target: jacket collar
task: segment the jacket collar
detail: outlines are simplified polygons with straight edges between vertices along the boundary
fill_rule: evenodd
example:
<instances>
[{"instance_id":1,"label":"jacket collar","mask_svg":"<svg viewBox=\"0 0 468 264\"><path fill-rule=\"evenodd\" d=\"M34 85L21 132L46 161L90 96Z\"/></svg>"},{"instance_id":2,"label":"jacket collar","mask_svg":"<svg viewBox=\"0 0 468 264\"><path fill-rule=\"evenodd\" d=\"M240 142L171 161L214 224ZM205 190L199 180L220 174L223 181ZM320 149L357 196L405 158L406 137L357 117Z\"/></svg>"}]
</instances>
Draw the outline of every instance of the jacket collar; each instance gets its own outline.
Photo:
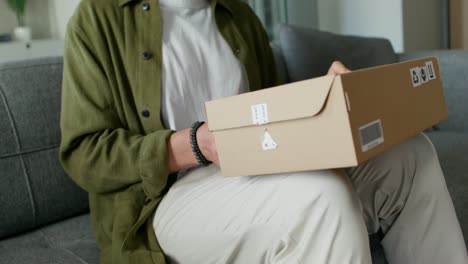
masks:
<instances>
[{"instance_id":1,"label":"jacket collar","mask_svg":"<svg viewBox=\"0 0 468 264\"><path fill-rule=\"evenodd\" d=\"M122 7L131 2L136 1L134 0L118 0L119 6Z\"/></svg>"},{"instance_id":2,"label":"jacket collar","mask_svg":"<svg viewBox=\"0 0 468 264\"><path fill-rule=\"evenodd\" d=\"M215 8L217 4L219 4L226 8L226 9L232 13L233 13L233 7L232 0L211 0L213 9ZM120 7L122 7L131 2L135 2L139 0L118 0L118 3Z\"/></svg>"},{"instance_id":3,"label":"jacket collar","mask_svg":"<svg viewBox=\"0 0 468 264\"><path fill-rule=\"evenodd\" d=\"M233 0L211 0L212 2L212 6L214 11L217 4L219 4L225 8L232 14L234 13L234 9Z\"/></svg>"}]
</instances>

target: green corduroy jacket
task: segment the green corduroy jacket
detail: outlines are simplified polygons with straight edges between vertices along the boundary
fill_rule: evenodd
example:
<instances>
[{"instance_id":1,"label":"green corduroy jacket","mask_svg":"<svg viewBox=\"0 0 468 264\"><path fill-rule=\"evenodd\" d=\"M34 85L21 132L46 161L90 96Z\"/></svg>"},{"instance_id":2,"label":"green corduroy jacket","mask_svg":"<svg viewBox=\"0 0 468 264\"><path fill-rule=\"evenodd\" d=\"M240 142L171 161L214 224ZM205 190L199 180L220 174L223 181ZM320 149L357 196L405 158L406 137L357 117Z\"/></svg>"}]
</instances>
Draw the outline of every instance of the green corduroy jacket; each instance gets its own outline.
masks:
<instances>
[{"instance_id":1,"label":"green corduroy jacket","mask_svg":"<svg viewBox=\"0 0 468 264\"><path fill-rule=\"evenodd\" d=\"M163 127L161 114L162 23L158 0L82 0L68 25L65 47L62 95L60 159L66 171L75 182L89 193L89 202L95 236L99 244L101 263L166 263L152 227L152 217L160 201L170 185L167 156L167 142L172 132ZM276 85L277 77L274 60L267 36L256 16L248 6L239 0L212 0L211 4L218 28L236 56L245 67L251 91Z\"/></svg>"}]
</instances>

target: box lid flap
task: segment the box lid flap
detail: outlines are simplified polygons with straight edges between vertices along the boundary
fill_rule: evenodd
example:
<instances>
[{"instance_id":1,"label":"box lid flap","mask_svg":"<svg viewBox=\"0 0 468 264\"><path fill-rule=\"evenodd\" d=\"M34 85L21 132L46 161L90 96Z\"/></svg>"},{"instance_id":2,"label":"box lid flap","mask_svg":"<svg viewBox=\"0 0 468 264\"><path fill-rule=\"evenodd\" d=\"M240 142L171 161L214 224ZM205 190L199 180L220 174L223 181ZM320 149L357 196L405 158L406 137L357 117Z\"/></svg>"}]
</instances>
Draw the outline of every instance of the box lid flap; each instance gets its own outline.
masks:
<instances>
[{"instance_id":1,"label":"box lid flap","mask_svg":"<svg viewBox=\"0 0 468 264\"><path fill-rule=\"evenodd\" d=\"M207 102L206 108L208 124L211 131L215 131L278 122L315 116L320 113L326 103L330 91L336 76L326 76L317 78L289 84L221 99Z\"/></svg>"}]
</instances>

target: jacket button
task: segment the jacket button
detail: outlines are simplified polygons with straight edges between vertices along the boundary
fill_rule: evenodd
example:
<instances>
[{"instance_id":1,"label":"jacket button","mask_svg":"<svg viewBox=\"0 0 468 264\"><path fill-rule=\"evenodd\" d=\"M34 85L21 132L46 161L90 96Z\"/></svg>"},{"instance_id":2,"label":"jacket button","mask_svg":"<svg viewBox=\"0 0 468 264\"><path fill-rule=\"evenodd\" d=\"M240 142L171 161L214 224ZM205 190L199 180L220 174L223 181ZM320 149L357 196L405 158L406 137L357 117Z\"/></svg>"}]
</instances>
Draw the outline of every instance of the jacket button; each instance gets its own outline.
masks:
<instances>
[{"instance_id":1,"label":"jacket button","mask_svg":"<svg viewBox=\"0 0 468 264\"><path fill-rule=\"evenodd\" d=\"M142 114L143 117L148 118L150 116L150 112L147 110L143 110L141 114Z\"/></svg>"},{"instance_id":2,"label":"jacket button","mask_svg":"<svg viewBox=\"0 0 468 264\"><path fill-rule=\"evenodd\" d=\"M141 7L143 11L148 11L150 8L150 4L146 2L145 2L141 4Z\"/></svg>"},{"instance_id":3,"label":"jacket button","mask_svg":"<svg viewBox=\"0 0 468 264\"><path fill-rule=\"evenodd\" d=\"M150 52L146 51L145 50L142 54L143 61L144 60L148 60L152 58L150 57L152 57Z\"/></svg>"},{"instance_id":4,"label":"jacket button","mask_svg":"<svg viewBox=\"0 0 468 264\"><path fill-rule=\"evenodd\" d=\"M240 53L240 49L238 47L235 51L236 54L239 54Z\"/></svg>"}]
</instances>

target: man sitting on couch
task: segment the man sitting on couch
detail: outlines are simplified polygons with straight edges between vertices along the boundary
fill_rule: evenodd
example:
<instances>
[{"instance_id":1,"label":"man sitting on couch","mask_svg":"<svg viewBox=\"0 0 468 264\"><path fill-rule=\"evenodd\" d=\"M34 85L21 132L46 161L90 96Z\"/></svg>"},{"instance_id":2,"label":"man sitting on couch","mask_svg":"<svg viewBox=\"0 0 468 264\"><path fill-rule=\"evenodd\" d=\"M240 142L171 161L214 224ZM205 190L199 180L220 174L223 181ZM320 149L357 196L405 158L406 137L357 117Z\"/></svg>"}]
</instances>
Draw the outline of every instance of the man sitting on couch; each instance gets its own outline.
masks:
<instances>
[{"instance_id":1,"label":"man sitting on couch","mask_svg":"<svg viewBox=\"0 0 468 264\"><path fill-rule=\"evenodd\" d=\"M177 263L371 263L368 233L384 232L382 243L390 263L468 263L466 247L434 148L425 135L419 135L356 167L343 170L314 171L253 177L224 178L220 174L214 138L204 123L198 121L205 119L203 105L205 101L277 85L275 64L268 39L258 19L245 3L235 0L171 0L147 1L125 0L83 0L69 23L65 51L61 125L62 133L60 157L66 171L83 188L89 192L90 206L96 238L100 246L102 263L164 263L165 257ZM329 74L343 74L349 70L337 61L331 66Z\"/></svg>"}]
</instances>

